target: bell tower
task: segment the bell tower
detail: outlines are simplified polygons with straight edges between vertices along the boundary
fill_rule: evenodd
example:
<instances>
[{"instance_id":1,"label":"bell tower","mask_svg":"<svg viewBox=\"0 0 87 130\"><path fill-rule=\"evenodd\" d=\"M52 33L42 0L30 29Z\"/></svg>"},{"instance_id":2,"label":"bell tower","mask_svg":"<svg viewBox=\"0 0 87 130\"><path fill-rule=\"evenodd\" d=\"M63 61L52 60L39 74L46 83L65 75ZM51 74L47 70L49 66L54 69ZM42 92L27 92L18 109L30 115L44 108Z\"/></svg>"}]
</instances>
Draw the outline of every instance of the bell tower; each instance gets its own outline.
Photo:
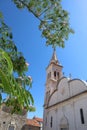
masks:
<instances>
[{"instance_id":1,"label":"bell tower","mask_svg":"<svg viewBox=\"0 0 87 130\"><path fill-rule=\"evenodd\" d=\"M61 65L60 64L57 58L56 52L55 48L54 48L52 57L48 66L46 69L47 74L46 81L46 93L50 92L49 93L51 94L56 88L57 82L63 75L62 74L62 70L63 66Z\"/></svg>"},{"instance_id":2,"label":"bell tower","mask_svg":"<svg viewBox=\"0 0 87 130\"><path fill-rule=\"evenodd\" d=\"M49 100L51 95L57 88L57 86L58 80L62 78L63 77L62 70L63 67L59 62L57 57L55 47L53 51L52 57L46 69L46 77L45 92L44 107L44 115L43 113L44 117L43 116L44 120L45 125L44 123L43 125L43 129L46 130L49 129L48 128L47 126L47 129L46 128L45 124L46 126L47 122L48 118L49 120L49 112L47 108L49 103ZM52 122L52 117L51 120Z\"/></svg>"}]
</instances>

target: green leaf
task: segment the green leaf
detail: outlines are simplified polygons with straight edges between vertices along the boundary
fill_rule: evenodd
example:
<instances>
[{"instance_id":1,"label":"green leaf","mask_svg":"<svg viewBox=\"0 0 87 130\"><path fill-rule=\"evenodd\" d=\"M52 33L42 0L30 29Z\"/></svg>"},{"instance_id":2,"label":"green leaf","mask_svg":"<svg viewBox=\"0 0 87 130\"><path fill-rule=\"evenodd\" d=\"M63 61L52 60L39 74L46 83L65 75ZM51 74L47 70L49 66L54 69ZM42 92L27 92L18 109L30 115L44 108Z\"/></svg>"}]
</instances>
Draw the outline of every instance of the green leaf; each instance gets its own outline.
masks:
<instances>
[{"instance_id":1,"label":"green leaf","mask_svg":"<svg viewBox=\"0 0 87 130\"><path fill-rule=\"evenodd\" d=\"M3 17L2 12L0 12L0 19L4 18Z\"/></svg>"}]
</instances>

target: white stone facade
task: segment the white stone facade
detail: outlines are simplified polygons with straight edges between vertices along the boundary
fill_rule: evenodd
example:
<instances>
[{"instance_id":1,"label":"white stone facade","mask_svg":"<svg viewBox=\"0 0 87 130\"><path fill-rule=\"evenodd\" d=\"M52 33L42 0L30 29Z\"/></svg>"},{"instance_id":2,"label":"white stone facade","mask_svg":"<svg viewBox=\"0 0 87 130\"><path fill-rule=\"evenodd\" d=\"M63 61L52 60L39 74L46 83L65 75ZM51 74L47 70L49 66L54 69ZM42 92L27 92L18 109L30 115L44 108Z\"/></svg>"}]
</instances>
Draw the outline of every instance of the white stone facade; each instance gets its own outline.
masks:
<instances>
[{"instance_id":1,"label":"white stone facade","mask_svg":"<svg viewBox=\"0 0 87 130\"><path fill-rule=\"evenodd\" d=\"M47 69L47 75L49 70L49 73L51 73L49 80L47 78L46 85L45 99L44 108L44 119L43 130L87 130L87 83L81 80L77 79L70 79L62 76L62 75L59 77L58 78L56 74L56 81L55 79L55 72L53 71L57 71L56 73L57 73L61 74L62 70L62 65L61 67L56 59L56 63L55 61L55 57L53 57ZM55 68L56 66L56 69L52 69L50 68ZM52 55L56 55L55 53ZM53 85L54 84L56 85Z\"/></svg>"}]
</instances>

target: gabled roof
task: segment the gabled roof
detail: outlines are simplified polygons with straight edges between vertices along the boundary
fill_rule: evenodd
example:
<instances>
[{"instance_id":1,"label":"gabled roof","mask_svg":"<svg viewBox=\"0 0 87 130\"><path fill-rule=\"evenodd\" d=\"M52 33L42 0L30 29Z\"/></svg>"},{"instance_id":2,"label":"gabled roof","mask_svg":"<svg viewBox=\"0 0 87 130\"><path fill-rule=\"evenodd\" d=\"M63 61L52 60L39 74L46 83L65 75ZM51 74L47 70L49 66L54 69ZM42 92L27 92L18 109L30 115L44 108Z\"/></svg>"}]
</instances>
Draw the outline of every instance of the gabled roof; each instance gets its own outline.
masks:
<instances>
[{"instance_id":1,"label":"gabled roof","mask_svg":"<svg viewBox=\"0 0 87 130\"><path fill-rule=\"evenodd\" d=\"M39 122L34 119L27 119L26 122L26 124L31 126L40 127L40 124L38 123Z\"/></svg>"}]
</instances>

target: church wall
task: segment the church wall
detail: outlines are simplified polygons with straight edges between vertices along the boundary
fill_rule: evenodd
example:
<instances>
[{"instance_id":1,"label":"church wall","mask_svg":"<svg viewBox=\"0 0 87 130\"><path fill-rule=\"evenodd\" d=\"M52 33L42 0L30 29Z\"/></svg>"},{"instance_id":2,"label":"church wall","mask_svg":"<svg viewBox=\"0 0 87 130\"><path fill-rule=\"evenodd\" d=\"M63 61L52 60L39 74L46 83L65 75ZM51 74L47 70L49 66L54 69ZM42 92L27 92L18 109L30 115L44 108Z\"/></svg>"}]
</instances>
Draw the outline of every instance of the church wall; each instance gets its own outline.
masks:
<instances>
[{"instance_id":1,"label":"church wall","mask_svg":"<svg viewBox=\"0 0 87 130\"><path fill-rule=\"evenodd\" d=\"M53 121L53 126L51 129L50 127L46 130L52 130L50 129L55 130L60 130L60 126L65 124L60 124L62 123L61 120L65 118L67 119L67 125L69 125L69 129L72 130L76 130L74 124L74 113L73 109L72 104L68 104L66 105L60 106L58 107L57 105L57 108L49 111L49 119L48 117L49 121L51 117L50 117L52 114L54 122ZM49 124L51 122L48 122L48 126Z\"/></svg>"},{"instance_id":2,"label":"church wall","mask_svg":"<svg viewBox=\"0 0 87 130\"><path fill-rule=\"evenodd\" d=\"M87 130L87 95L85 96L81 99L78 100L80 101L76 101L75 104L75 114L76 126L76 130ZM83 111L84 123L82 123L81 118L80 109L84 110Z\"/></svg>"},{"instance_id":3,"label":"church wall","mask_svg":"<svg viewBox=\"0 0 87 130\"><path fill-rule=\"evenodd\" d=\"M54 104L64 100L70 97L68 96L70 95L69 92L69 88L68 83L66 78L63 78L60 82L57 87L57 92L56 90L50 98L49 101L49 106L53 105Z\"/></svg>"},{"instance_id":4,"label":"church wall","mask_svg":"<svg viewBox=\"0 0 87 130\"><path fill-rule=\"evenodd\" d=\"M50 111L48 111L45 117L45 121L47 117L47 124L43 124L46 126L44 126L44 130L56 130L56 115L57 117L56 113L56 109Z\"/></svg>"},{"instance_id":5,"label":"church wall","mask_svg":"<svg viewBox=\"0 0 87 130\"><path fill-rule=\"evenodd\" d=\"M58 96L61 95L61 97L58 97L57 101L59 102L64 100L68 98L69 98L70 94L69 95L69 90L68 79L66 78L62 78L57 87L58 87Z\"/></svg>"},{"instance_id":6,"label":"church wall","mask_svg":"<svg viewBox=\"0 0 87 130\"><path fill-rule=\"evenodd\" d=\"M69 130L76 130L75 127L75 122L74 115L75 117L74 110L74 106L73 102L69 102L69 104L67 104L62 108L63 110L63 112L66 118L67 118L67 122Z\"/></svg>"},{"instance_id":7,"label":"church wall","mask_svg":"<svg viewBox=\"0 0 87 130\"><path fill-rule=\"evenodd\" d=\"M70 88L70 96L73 96L86 90L87 90L87 87L85 83L84 85L84 82L80 80L76 79L78 80L74 79L76 80L72 80L69 82Z\"/></svg>"},{"instance_id":8,"label":"church wall","mask_svg":"<svg viewBox=\"0 0 87 130\"><path fill-rule=\"evenodd\" d=\"M47 125L46 125L44 130L60 130L60 126L62 121L62 119L66 118L69 129L70 130L87 130L87 94L83 94L79 96L78 95L75 99L75 97L65 103L65 102L57 105L51 108L46 109L45 115L47 118ZM80 109L83 109L84 117L84 122L86 123L82 124L81 121ZM53 118L53 126L51 129L50 125L51 115Z\"/></svg>"},{"instance_id":9,"label":"church wall","mask_svg":"<svg viewBox=\"0 0 87 130\"><path fill-rule=\"evenodd\" d=\"M57 91L55 92L54 93L51 98L50 100L49 98L49 106L50 106L56 103L58 98L58 96Z\"/></svg>"}]
</instances>

